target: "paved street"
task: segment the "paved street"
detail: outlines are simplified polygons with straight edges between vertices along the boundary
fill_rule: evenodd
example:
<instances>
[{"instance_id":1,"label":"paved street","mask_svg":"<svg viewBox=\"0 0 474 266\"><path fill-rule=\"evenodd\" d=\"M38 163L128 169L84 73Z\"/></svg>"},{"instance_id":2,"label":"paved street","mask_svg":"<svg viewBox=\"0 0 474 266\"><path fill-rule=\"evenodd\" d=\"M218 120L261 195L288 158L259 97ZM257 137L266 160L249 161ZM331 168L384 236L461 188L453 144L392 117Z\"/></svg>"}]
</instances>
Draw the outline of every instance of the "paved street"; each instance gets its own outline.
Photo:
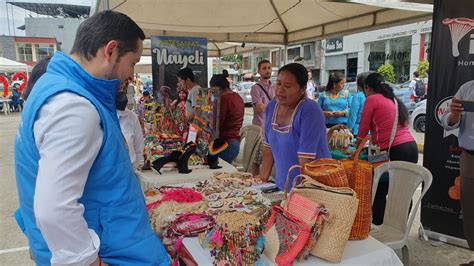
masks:
<instances>
[{"instance_id":1,"label":"paved street","mask_svg":"<svg viewBox=\"0 0 474 266\"><path fill-rule=\"evenodd\" d=\"M18 206L18 202L13 164L13 141L20 118L19 113L15 113L9 116L0 115L0 169L1 173L0 180L0 265L35 265L29 258L26 239L18 228L14 220L13 215ZM419 225L419 214L414 223L410 236L409 243L412 265L456 265L469 261L471 254L468 250L445 244L439 247L435 247L431 245L432 241L427 243L418 239L417 232ZM245 124L251 124L252 112L251 108L246 108ZM423 134L415 134L417 141L422 144L423 138Z\"/></svg>"}]
</instances>

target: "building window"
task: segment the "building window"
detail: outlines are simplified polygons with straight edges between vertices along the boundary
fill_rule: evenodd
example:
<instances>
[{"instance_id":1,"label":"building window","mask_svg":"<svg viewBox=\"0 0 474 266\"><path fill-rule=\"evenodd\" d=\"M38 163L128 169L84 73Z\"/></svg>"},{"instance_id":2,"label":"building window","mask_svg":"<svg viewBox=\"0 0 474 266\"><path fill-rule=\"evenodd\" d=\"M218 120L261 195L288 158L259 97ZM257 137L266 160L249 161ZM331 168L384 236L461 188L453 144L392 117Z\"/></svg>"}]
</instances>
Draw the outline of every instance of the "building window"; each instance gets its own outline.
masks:
<instances>
[{"instance_id":1,"label":"building window","mask_svg":"<svg viewBox=\"0 0 474 266\"><path fill-rule=\"evenodd\" d=\"M245 69L250 69L250 57L243 57L242 68Z\"/></svg>"},{"instance_id":2,"label":"building window","mask_svg":"<svg viewBox=\"0 0 474 266\"><path fill-rule=\"evenodd\" d=\"M279 67L280 61L280 53L277 49L276 51L272 51L271 54L271 63L272 67Z\"/></svg>"},{"instance_id":3,"label":"building window","mask_svg":"<svg viewBox=\"0 0 474 266\"><path fill-rule=\"evenodd\" d=\"M369 43L367 44L368 52L368 56L369 70L375 71L383 64L387 63L393 65L395 71L396 79L396 83L401 83L406 81L410 79L410 71L411 49L411 36Z\"/></svg>"},{"instance_id":4,"label":"building window","mask_svg":"<svg viewBox=\"0 0 474 266\"><path fill-rule=\"evenodd\" d=\"M32 45L30 44L23 44L19 43L21 44L17 44L17 55L18 61L25 62L29 62L33 61Z\"/></svg>"},{"instance_id":5,"label":"building window","mask_svg":"<svg viewBox=\"0 0 474 266\"><path fill-rule=\"evenodd\" d=\"M311 51L312 45L310 44L307 44L303 45L303 56L304 60L311 60L313 58L312 55Z\"/></svg>"},{"instance_id":6,"label":"building window","mask_svg":"<svg viewBox=\"0 0 474 266\"><path fill-rule=\"evenodd\" d=\"M295 59L300 57L301 51L300 53L301 48L300 47L297 47L289 49L287 51L288 56L288 60L295 60Z\"/></svg>"},{"instance_id":7,"label":"building window","mask_svg":"<svg viewBox=\"0 0 474 266\"><path fill-rule=\"evenodd\" d=\"M54 45L50 44L35 44L36 56L36 61L39 61L45 58L50 57L54 54Z\"/></svg>"}]
</instances>

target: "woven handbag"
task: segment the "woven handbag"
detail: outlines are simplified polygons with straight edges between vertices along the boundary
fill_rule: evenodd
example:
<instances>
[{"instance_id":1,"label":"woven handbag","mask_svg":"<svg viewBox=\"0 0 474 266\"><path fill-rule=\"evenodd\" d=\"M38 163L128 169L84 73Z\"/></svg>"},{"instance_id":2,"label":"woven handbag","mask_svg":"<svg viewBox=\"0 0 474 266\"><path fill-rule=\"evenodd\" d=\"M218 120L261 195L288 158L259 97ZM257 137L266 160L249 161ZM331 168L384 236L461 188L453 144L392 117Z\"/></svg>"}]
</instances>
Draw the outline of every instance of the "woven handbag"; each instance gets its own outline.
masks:
<instances>
[{"instance_id":1,"label":"woven handbag","mask_svg":"<svg viewBox=\"0 0 474 266\"><path fill-rule=\"evenodd\" d=\"M302 251L298 254L297 258L301 261L305 259L309 256L310 252L314 247L320 235L325 221L327 220L328 214L327 210L325 209L323 205L297 193L291 193L288 198L282 202L282 207L289 213L298 218L302 221L306 223L310 229L311 234Z\"/></svg>"},{"instance_id":2,"label":"woven handbag","mask_svg":"<svg viewBox=\"0 0 474 266\"><path fill-rule=\"evenodd\" d=\"M356 215L349 239L352 240L357 240L366 239L369 235L372 218L372 195L373 173L373 165L367 161L359 160L359 155L369 138L368 135L361 143L354 154L353 159L344 159L341 161L346 171L348 178L350 187L357 193L357 197L359 201Z\"/></svg>"},{"instance_id":3,"label":"woven handbag","mask_svg":"<svg viewBox=\"0 0 474 266\"><path fill-rule=\"evenodd\" d=\"M339 161L332 159L327 158L323 158L304 164L302 167L297 165L293 166L289 170L289 172L296 168L301 168L301 173L308 176L317 181L329 186L336 187L348 187L349 185L346 173L343 166Z\"/></svg>"},{"instance_id":4,"label":"woven handbag","mask_svg":"<svg viewBox=\"0 0 474 266\"><path fill-rule=\"evenodd\" d=\"M310 234L310 227L304 222L295 217L283 209L282 207L275 205L272 209L271 217L267 223L264 233L266 244L264 254L278 265L293 265L293 262L298 255L304 248Z\"/></svg>"},{"instance_id":5,"label":"woven handbag","mask_svg":"<svg viewBox=\"0 0 474 266\"><path fill-rule=\"evenodd\" d=\"M347 187L331 187L314 180L307 176L303 175L299 175L294 179L293 186L297 183L297 178L300 177L303 179L299 186L292 188L292 193L296 193L304 196L316 202L323 204L329 213L329 219L325 223L316 245L310 252L314 256L336 263L341 261L346 244L348 240L349 236L356 213L358 204L356 193L351 189Z\"/></svg>"}]
</instances>

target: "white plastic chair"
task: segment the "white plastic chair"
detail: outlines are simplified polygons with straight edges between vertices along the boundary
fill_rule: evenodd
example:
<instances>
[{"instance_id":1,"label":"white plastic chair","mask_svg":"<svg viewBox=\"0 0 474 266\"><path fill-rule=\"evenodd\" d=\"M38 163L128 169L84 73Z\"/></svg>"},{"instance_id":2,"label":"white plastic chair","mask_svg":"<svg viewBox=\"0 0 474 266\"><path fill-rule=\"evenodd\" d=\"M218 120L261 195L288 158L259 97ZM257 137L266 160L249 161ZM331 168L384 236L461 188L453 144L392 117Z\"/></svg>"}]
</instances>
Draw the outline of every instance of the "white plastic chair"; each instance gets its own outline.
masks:
<instances>
[{"instance_id":1,"label":"white plastic chair","mask_svg":"<svg viewBox=\"0 0 474 266\"><path fill-rule=\"evenodd\" d=\"M241 128L240 133L241 146L243 142L243 151L241 156L239 155L242 159L242 167L237 167L239 171L244 172L252 172L252 168L255 157L262 140L262 131L261 127L254 125L248 125Z\"/></svg>"},{"instance_id":2,"label":"white plastic chair","mask_svg":"<svg viewBox=\"0 0 474 266\"><path fill-rule=\"evenodd\" d=\"M406 245L409 233L422 199L431 185L432 181L432 174L425 167L412 163L401 161L391 161L378 166L374 171L374 178L372 196L372 203L374 200L380 178L384 173L389 172L389 186L384 217L383 224L379 226L372 225L370 235L395 250L402 249L402 257L404 265L409 265L409 256L408 249ZM413 205L410 212L410 205L414 194L419 185L423 183L421 195Z\"/></svg>"}]
</instances>

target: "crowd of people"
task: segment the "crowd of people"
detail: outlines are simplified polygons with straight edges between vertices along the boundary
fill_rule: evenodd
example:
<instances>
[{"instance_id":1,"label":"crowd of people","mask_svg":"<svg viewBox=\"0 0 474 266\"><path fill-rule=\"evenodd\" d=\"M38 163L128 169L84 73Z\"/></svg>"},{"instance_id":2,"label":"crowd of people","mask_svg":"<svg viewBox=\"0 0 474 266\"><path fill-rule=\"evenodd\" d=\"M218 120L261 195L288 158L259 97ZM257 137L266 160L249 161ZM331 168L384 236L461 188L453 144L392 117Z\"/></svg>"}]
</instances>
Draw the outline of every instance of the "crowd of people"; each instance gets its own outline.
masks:
<instances>
[{"instance_id":1,"label":"crowd of people","mask_svg":"<svg viewBox=\"0 0 474 266\"><path fill-rule=\"evenodd\" d=\"M138 116L127 108L130 102L128 81L133 77L133 68L142 55L144 34L137 24L124 14L112 11L103 11L89 18L79 27L71 54L57 53L50 59L44 60L35 67L24 94L27 99L15 144L15 163L20 205L15 217L29 241L32 254L37 264L87 264L91 265L120 264L169 265L169 258L160 240L151 230L141 190L133 171L143 159L143 128L139 119L144 104L153 101L146 90L136 105ZM250 89L254 114L252 124L262 128L263 142L254 161L253 174L267 182L275 169L275 184L283 191L289 168L294 165L302 165L316 159L331 157L326 134L327 128L344 125L356 135L358 141L371 134L372 143L389 152L390 159L418 163L417 145L408 128L408 111L379 73L362 73L357 76L358 92L353 96L343 90L346 79L342 73L331 73L325 90L315 99L316 86L305 66L292 62L279 69L276 84L270 81L272 71L270 61L264 60L258 63L258 72L262 78ZM216 155L231 164L240 151L240 133L244 117L244 104L239 95L231 90L227 73L212 76L210 85L220 90L219 141L224 148ZM189 116L193 113L199 88L192 70L185 67L177 73L180 88L177 99L169 104L182 110ZM469 117L461 116L462 107L453 104L444 121L446 127L461 127L460 145L467 150L474 150L467 137L463 140ZM378 224L382 222L389 179L381 179L374 204L374 223ZM463 180L472 180L466 173L474 155L465 154L461 159ZM473 206L467 200L462 206ZM472 231L466 230L467 234L472 238ZM464 93L455 96L462 99ZM297 173L289 177L291 182Z\"/></svg>"}]
</instances>

